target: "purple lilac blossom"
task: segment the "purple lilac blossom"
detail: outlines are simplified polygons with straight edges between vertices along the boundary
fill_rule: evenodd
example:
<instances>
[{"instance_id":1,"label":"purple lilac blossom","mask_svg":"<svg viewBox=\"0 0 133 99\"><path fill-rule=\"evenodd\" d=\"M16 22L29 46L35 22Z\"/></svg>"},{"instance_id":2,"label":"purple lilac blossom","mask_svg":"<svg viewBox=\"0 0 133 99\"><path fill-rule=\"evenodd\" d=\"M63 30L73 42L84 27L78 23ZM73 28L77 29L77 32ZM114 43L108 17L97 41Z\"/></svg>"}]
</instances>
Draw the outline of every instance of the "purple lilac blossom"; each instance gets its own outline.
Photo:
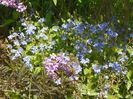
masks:
<instances>
[{"instance_id":1,"label":"purple lilac blossom","mask_svg":"<svg viewBox=\"0 0 133 99\"><path fill-rule=\"evenodd\" d=\"M47 58L46 58L44 63L45 63L44 65L47 73L49 77L54 78L52 79L57 79L59 76L60 72L61 71L59 70L64 71L65 75L71 78L70 76L73 76L75 79L78 74L82 69L78 62L74 61L73 61L68 57L70 56L68 56L64 53L57 54L57 55L53 53L54 54L52 54ZM74 70L74 72L72 75L72 70Z\"/></svg>"},{"instance_id":2,"label":"purple lilac blossom","mask_svg":"<svg viewBox=\"0 0 133 99\"><path fill-rule=\"evenodd\" d=\"M22 2L18 2L18 0L0 0L0 4L5 5L5 6L14 8L19 12L24 12L22 11L26 10L26 6L24 6Z\"/></svg>"}]
</instances>

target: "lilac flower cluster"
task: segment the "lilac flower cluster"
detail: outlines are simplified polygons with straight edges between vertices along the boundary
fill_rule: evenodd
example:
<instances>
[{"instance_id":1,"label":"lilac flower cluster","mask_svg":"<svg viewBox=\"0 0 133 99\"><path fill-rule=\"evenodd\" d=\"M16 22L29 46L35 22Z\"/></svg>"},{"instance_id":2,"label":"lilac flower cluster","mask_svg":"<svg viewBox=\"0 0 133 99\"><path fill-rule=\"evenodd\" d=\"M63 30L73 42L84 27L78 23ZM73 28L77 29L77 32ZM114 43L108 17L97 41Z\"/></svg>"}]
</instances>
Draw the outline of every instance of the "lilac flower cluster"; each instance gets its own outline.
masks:
<instances>
[{"instance_id":1,"label":"lilac flower cluster","mask_svg":"<svg viewBox=\"0 0 133 99\"><path fill-rule=\"evenodd\" d=\"M22 2L18 2L18 0L0 0L0 4L5 5L5 6L14 8L19 12L24 12L22 11L26 10L26 6L25 5L24 6Z\"/></svg>"},{"instance_id":2,"label":"lilac flower cluster","mask_svg":"<svg viewBox=\"0 0 133 99\"><path fill-rule=\"evenodd\" d=\"M54 54L52 54L47 58L46 58L44 62L44 66L48 75L52 78L55 79L60 78L62 75L63 72L63 75L68 77L72 80L78 80L78 75L79 73L82 69L78 62L79 61L75 61L73 60L68 56L64 53L60 53L56 55L57 54L52 53Z\"/></svg>"}]
</instances>

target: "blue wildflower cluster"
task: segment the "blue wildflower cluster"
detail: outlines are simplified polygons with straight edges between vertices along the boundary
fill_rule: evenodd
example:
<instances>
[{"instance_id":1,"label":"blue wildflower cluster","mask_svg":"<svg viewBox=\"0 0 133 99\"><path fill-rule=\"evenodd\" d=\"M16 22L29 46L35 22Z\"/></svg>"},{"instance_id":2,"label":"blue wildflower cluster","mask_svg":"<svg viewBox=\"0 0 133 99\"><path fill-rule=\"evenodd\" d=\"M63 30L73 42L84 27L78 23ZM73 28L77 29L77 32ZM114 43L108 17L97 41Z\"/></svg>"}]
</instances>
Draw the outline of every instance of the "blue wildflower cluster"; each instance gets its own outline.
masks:
<instances>
[{"instance_id":1,"label":"blue wildflower cluster","mask_svg":"<svg viewBox=\"0 0 133 99\"><path fill-rule=\"evenodd\" d=\"M34 58L40 57L38 56L36 56L40 53L43 53L44 51L47 52L47 51L52 49L54 44L55 44L53 40L49 38L49 34L48 31L49 31L47 26L45 26L45 20L44 18L40 18L36 21L33 21L27 18L25 19L21 19L20 21L21 27L19 27L19 30L13 30L11 31L11 35L8 36L8 41L11 43L6 46L10 49L11 54L10 52L10 56L13 61L14 60L20 58L22 59L23 63L29 67L31 67L35 64L32 62L36 59ZM44 56L40 56L41 57L43 57Z\"/></svg>"}]
</instances>

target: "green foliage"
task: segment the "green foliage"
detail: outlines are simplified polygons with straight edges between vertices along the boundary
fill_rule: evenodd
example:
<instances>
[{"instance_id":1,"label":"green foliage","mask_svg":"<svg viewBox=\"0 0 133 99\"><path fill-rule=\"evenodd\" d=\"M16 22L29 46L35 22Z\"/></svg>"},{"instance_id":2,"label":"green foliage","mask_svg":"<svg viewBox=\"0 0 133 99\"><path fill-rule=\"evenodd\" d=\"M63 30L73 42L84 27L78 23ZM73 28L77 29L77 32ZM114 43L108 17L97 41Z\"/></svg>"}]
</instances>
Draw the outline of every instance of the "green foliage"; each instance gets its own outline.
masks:
<instances>
[{"instance_id":1,"label":"green foliage","mask_svg":"<svg viewBox=\"0 0 133 99\"><path fill-rule=\"evenodd\" d=\"M57 0L53 0L53 1L56 7L57 3Z\"/></svg>"}]
</instances>

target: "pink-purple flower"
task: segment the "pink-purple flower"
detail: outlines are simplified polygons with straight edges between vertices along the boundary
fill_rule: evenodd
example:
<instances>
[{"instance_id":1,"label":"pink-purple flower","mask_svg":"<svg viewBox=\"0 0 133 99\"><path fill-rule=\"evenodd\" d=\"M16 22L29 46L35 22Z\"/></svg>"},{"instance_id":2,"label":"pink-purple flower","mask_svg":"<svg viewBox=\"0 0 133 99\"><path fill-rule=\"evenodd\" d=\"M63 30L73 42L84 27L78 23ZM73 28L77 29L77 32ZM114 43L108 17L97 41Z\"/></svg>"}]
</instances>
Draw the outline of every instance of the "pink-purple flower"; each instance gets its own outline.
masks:
<instances>
[{"instance_id":1,"label":"pink-purple flower","mask_svg":"<svg viewBox=\"0 0 133 99\"><path fill-rule=\"evenodd\" d=\"M52 54L48 57L46 58L44 62L44 66L49 77L53 78L54 79L61 78L59 77L63 74L65 76L69 77L74 76L78 76L79 73L82 69L80 65L79 66L79 62L73 60L68 56L64 53L60 53L56 55L57 54L52 53L54 54Z\"/></svg>"},{"instance_id":2,"label":"pink-purple flower","mask_svg":"<svg viewBox=\"0 0 133 99\"><path fill-rule=\"evenodd\" d=\"M18 0L0 0L0 4L5 5L5 6L14 8L19 12L24 12L22 11L26 10L26 6L21 2L18 2Z\"/></svg>"}]
</instances>

